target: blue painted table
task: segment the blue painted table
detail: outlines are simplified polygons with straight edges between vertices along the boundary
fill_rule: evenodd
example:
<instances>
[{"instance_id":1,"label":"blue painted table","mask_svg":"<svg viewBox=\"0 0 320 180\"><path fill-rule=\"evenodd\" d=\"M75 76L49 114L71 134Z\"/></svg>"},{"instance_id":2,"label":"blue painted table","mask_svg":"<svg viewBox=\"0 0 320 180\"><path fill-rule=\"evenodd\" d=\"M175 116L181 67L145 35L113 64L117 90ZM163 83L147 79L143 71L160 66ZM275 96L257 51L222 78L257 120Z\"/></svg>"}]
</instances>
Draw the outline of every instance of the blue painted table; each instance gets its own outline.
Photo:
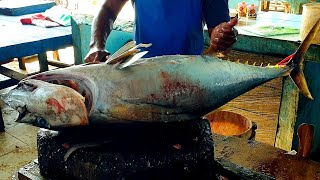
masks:
<instances>
[{"instance_id":1,"label":"blue painted table","mask_svg":"<svg viewBox=\"0 0 320 180\"><path fill-rule=\"evenodd\" d=\"M44 71L48 70L48 63L46 55L46 51L52 51L67 47L72 45L71 27L63 27L45 28L32 25L22 25L19 19L29 17L32 15L16 16L10 16L0 15L0 64L3 64L14 58L20 58L33 55L38 55L39 62L40 66L40 71ZM0 65L0 73L9 77L13 79L19 80L25 76L16 72L8 70L8 69ZM8 80L7 82L0 82L0 89L11 85Z\"/></svg>"},{"instance_id":2,"label":"blue painted table","mask_svg":"<svg viewBox=\"0 0 320 180\"><path fill-rule=\"evenodd\" d=\"M56 3L52 1L48 1L30 0L26 1L22 0L12 0L8 1L0 1L0 14L5 15L14 16L18 16L27 14L43 12L48 9L56 5Z\"/></svg>"}]
</instances>

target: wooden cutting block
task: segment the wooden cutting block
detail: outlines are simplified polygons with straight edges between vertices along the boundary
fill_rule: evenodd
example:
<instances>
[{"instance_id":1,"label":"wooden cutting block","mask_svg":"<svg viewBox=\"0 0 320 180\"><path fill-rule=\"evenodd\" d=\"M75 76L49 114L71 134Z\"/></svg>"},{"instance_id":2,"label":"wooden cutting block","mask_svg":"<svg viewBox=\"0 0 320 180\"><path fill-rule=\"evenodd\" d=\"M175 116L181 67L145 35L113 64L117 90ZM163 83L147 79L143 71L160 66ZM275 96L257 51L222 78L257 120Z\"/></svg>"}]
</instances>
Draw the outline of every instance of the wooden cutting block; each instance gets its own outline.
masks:
<instances>
[{"instance_id":1,"label":"wooden cutting block","mask_svg":"<svg viewBox=\"0 0 320 180\"><path fill-rule=\"evenodd\" d=\"M107 127L84 128L70 129L62 131L52 131L40 129L37 139L39 168L42 175L51 178L68 179L72 178L79 179L214 179L215 173L214 147L209 123L205 120L194 120L196 121L167 123L131 123L118 125L114 124ZM70 153L72 149L76 149L74 152ZM67 153L71 155L66 156Z\"/></svg>"}]
</instances>

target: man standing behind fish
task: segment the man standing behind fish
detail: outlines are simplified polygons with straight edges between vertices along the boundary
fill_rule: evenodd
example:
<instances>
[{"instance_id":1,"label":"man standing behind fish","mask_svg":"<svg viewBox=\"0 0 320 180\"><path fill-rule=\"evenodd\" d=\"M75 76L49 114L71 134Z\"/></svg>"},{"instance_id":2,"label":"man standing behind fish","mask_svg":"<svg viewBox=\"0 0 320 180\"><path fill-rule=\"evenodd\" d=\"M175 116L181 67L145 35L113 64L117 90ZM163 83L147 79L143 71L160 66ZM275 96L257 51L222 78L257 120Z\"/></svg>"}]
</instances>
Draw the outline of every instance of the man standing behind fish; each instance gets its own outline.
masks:
<instances>
[{"instance_id":1,"label":"man standing behind fish","mask_svg":"<svg viewBox=\"0 0 320 180\"><path fill-rule=\"evenodd\" d=\"M142 43L152 43L152 46L148 48L149 53L145 57L151 57L165 55L173 55L177 54L188 55L198 55L203 52L204 44L203 32L204 22L206 23L210 37L210 50L215 51L224 51L232 46L236 41L237 32L234 27L238 22L237 18L230 20L228 5L227 0L134 0L133 4L135 11L135 20L134 37L137 44ZM113 23L127 0L105 0L93 21L91 35L90 49L85 59L85 62L105 61L106 57L111 54L105 50L106 41L112 29Z\"/></svg>"}]
</instances>

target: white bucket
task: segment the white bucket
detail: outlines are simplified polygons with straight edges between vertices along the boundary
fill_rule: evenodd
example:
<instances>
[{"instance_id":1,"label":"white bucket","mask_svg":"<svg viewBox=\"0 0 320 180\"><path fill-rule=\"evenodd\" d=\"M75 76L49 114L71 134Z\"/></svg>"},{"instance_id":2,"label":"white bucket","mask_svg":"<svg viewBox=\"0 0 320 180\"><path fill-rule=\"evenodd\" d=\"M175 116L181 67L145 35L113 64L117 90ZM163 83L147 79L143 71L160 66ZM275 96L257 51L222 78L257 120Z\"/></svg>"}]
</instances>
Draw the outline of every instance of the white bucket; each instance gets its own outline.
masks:
<instances>
[{"instance_id":1,"label":"white bucket","mask_svg":"<svg viewBox=\"0 0 320 180\"><path fill-rule=\"evenodd\" d=\"M308 4L304 4L303 7L301 24L300 33L300 40L303 41L313 26L318 20L320 17L320 3L310 3ZM320 44L320 31L318 31L312 42L312 44Z\"/></svg>"}]
</instances>

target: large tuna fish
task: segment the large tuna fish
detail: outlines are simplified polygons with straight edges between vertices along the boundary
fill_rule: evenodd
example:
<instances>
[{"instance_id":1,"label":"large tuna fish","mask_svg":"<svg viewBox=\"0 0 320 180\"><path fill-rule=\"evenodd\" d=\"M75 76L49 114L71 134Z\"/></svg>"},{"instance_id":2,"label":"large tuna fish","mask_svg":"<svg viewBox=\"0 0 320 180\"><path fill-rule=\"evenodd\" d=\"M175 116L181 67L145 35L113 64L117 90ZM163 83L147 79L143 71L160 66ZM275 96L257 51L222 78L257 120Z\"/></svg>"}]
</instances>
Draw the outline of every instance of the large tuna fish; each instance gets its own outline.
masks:
<instances>
[{"instance_id":1,"label":"large tuna fish","mask_svg":"<svg viewBox=\"0 0 320 180\"><path fill-rule=\"evenodd\" d=\"M24 79L12 90L2 98L6 104L19 111L20 115L18 121L52 129L74 126L82 126L98 124L105 124L115 122L134 122L138 121L151 122L185 121L198 118L219 107L238 96L264 83L277 77L290 74L302 93L308 98L313 99L307 87L302 70L303 55L307 50L314 35L319 29L320 19L309 35L299 48L290 62L285 65L281 64L276 66L264 67L246 65L218 59L207 56L187 56L179 55L158 57L141 60L137 63L124 69L118 69L106 64L81 65L42 73Z\"/></svg>"}]
</instances>

